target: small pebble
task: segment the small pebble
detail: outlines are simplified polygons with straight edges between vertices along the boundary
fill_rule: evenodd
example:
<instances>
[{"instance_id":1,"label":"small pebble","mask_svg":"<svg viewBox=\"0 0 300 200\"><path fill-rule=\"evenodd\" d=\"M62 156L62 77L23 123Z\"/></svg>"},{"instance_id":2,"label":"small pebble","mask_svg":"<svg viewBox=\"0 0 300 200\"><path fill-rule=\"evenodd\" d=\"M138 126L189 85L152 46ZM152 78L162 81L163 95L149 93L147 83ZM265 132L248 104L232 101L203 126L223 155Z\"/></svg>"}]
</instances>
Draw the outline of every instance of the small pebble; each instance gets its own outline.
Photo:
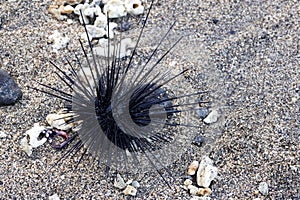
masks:
<instances>
[{"instance_id":1,"label":"small pebble","mask_svg":"<svg viewBox=\"0 0 300 200\"><path fill-rule=\"evenodd\" d=\"M119 173L118 175L117 173L117 176L114 183L114 187L118 188L119 189L124 189L126 186L126 184L124 180Z\"/></svg>"},{"instance_id":2,"label":"small pebble","mask_svg":"<svg viewBox=\"0 0 300 200\"><path fill-rule=\"evenodd\" d=\"M140 185L138 181L133 181L132 184L133 187L138 188L140 187Z\"/></svg>"},{"instance_id":3,"label":"small pebble","mask_svg":"<svg viewBox=\"0 0 300 200\"><path fill-rule=\"evenodd\" d=\"M123 192L126 196L127 195L136 196L137 192L137 189L134 187L130 185L128 185Z\"/></svg>"},{"instance_id":4,"label":"small pebble","mask_svg":"<svg viewBox=\"0 0 300 200\"><path fill-rule=\"evenodd\" d=\"M265 182L261 182L259 185L258 189L261 194L265 196L268 195L269 189L268 188L268 184Z\"/></svg>"},{"instance_id":5,"label":"small pebble","mask_svg":"<svg viewBox=\"0 0 300 200\"><path fill-rule=\"evenodd\" d=\"M199 166L199 162L198 161L194 161L189 165L187 173L189 175L195 175L197 170Z\"/></svg>"},{"instance_id":6,"label":"small pebble","mask_svg":"<svg viewBox=\"0 0 300 200\"><path fill-rule=\"evenodd\" d=\"M196 138L193 139L192 145L193 144L197 146L201 147L204 141L204 137L202 135L198 135L194 137Z\"/></svg>"},{"instance_id":7,"label":"small pebble","mask_svg":"<svg viewBox=\"0 0 300 200\"><path fill-rule=\"evenodd\" d=\"M206 116L210 113L209 112L208 108L200 107L198 110L198 115L200 119L204 119L206 117L208 117Z\"/></svg>"},{"instance_id":8,"label":"small pebble","mask_svg":"<svg viewBox=\"0 0 300 200\"><path fill-rule=\"evenodd\" d=\"M217 110L212 110L208 115L203 121L207 124L209 124L217 122L218 119L220 115Z\"/></svg>"}]
</instances>

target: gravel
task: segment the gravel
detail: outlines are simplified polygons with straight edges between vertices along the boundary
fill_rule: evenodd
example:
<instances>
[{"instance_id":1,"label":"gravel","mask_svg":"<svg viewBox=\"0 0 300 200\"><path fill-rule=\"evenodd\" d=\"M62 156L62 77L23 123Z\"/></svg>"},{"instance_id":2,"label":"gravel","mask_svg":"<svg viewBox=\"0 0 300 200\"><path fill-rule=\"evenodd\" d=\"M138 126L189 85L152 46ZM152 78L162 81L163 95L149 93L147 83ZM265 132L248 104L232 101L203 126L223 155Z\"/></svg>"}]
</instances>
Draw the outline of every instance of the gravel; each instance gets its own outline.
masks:
<instances>
[{"instance_id":1,"label":"gravel","mask_svg":"<svg viewBox=\"0 0 300 200\"><path fill-rule=\"evenodd\" d=\"M256 192L260 183L265 182L268 186L267 199L300 199L300 147L299 138L300 110L299 106L300 86L300 44L299 5L297 1L218 1L197 1L163 0L155 4L148 24L156 34L160 27L167 29L166 24L170 24L176 17L177 23L174 27L178 34L196 33L201 45L185 44L188 53L183 55L188 60L198 61L198 67L190 76L198 82L195 87L210 89L211 108L220 109L222 117L214 124L204 125L200 135L205 134L205 145L200 147L190 144L186 149L184 154L175 159L170 167L174 179L166 172L162 171L165 178L170 181L170 189L157 173L147 172L134 178L140 183L135 199L192 199L189 193L180 188L183 183L187 167L192 160L201 160L203 153L210 156L218 170L219 178L211 184L211 199L248 199L263 198L262 194ZM64 106L62 101L31 89L29 87L41 88L35 81L66 89L65 84L57 79L54 67L49 64L49 60L57 62L66 71L67 65L62 59L70 56L72 51L78 51L80 46L77 40L84 28L75 20L70 24L64 21L58 21L47 12L50 0L43 1L1 1L0 14L0 66L10 74L23 91L23 96L14 106L0 107L0 132L6 133L6 137L0 138L0 196L4 199L47 199L56 193L60 199L131 199L113 186L113 176L106 176L104 167L100 167L90 158L84 159L77 169L72 171L78 157L68 159L60 165L49 169L60 157L63 152L57 152L48 145L42 147L29 158L20 149L20 141L25 131L37 122L45 122L46 115ZM62 49L55 53L48 42L48 38L56 29L70 38L68 48ZM155 33L147 39L157 42Z\"/></svg>"}]
</instances>

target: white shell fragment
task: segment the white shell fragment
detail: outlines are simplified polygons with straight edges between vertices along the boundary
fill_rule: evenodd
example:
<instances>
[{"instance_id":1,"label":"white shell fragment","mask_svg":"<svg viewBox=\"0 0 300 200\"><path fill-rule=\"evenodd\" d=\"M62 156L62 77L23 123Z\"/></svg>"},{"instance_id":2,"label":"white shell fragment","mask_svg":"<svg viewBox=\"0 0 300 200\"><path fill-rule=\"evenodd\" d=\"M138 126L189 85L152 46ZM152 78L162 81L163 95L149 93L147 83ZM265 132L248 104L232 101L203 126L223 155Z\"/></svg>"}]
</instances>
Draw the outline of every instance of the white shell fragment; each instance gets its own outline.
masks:
<instances>
[{"instance_id":1,"label":"white shell fragment","mask_svg":"<svg viewBox=\"0 0 300 200\"><path fill-rule=\"evenodd\" d=\"M66 47L70 40L68 37L64 37L61 33L59 33L56 29L53 34L49 36L49 39L48 37L50 43L53 43L52 47L55 52L58 52L59 49L64 48Z\"/></svg>"},{"instance_id":2,"label":"white shell fragment","mask_svg":"<svg viewBox=\"0 0 300 200\"><path fill-rule=\"evenodd\" d=\"M220 115L217 110L212 110L208 115L203 121L208 124L209 124L217 122L218 119Z\"/></svg>"},{"instance_id":3,"label":"white shell fragment","mask_svg":"<svg viewBox=\"0 0 300 200\"><path fill-rule=\"evenodd\" d=\"M22 138L20 142L21 148L28 156L31 156L32 152L32 149L42 145L47 141L47 137L46 139L45 137L39 140L38 139L38 138L40 134L45 128L45 127L39 125L39 123L35 123L33 127L25 132L26 137ZM27 138L29 135L29 143Z\"/></svg>"},{"instance_id":4,"label":"white shell fragment","mask_svg":"<svg viewBox=\"0 0 300 200\"><path fill-rule=\"evenodd\" d=\"M123 189L127 186L124 180L119 173L118 175L117 173L117 176L114 183L114 187L118 188L119 189Z\"/></svg>"},{"instance_id":5,"label":"white shell fragment","mask_svg":"<svg viewBox=\"0 0 300 200\"><path fill-rule=\"evenodd\" d=\"M187 173L189 175L195 175L197 170L199 166L199 162L198 161L194 161L189 165Z\"/></svg>"},{"instance_id":6,"label":"white shell fragment","mask_svg":"<svg viewBox=\"0 0 300 200\"><path fill-rule=\"evenodd\" d=\"M197 173L197 178L196 176L197 183L199 186L207 188L212 183L210 182L216 178L218 174L218 170L217 167L213 166L213 164L212 160L208 157L206 155L200 163Z\"/></svg>"},{"instance_id":7,"label":"white shell fragment","mask_svg":"<svg viewBox=\"0 0 300 200\"><path fill-rule=\"evenodd\" d=\"M128 185L123 192L126 196L127 195L136 196L137 192L137 189L134 187L130 185Z\"/></svg>"},{"instance_id":8,"label":"white shell fragment","mask_svg":"<svg viewBox=\"0 0 300 200\"><path fill-rule=\"evenodd\" d=\"M48 114L46 118L47 123L53 128L55 128L61 130L67 130L71 129L74 125L73 123L66 123L67 121L72 119L73 115L72 113L62 113L60 112L56 114Z\"/></svg>"},{"instance_id":9,"label":"white shell fragment","mask_svg":"<svg viewBox=\"0 0 300 200\"><path fill-rule=\"evenodd\" d=\"M143 13L144 11L144 6L141 5L141 1L139 0L125 0L125 6L127 13L134 15L139 15Z\"/></svg>"}]
</instances>

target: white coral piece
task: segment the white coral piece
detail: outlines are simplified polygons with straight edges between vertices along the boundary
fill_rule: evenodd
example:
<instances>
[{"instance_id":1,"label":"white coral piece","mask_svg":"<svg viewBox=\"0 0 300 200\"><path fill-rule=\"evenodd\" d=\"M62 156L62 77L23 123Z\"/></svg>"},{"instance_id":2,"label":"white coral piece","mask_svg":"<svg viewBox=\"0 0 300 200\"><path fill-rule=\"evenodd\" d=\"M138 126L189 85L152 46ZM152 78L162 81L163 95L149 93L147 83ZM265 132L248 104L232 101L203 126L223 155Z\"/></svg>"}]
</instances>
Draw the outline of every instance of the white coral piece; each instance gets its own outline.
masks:
<instances>
[{"instance_id":1,"label":"white coral piece","mask_svg":"<svg viewBox=\"0 0 300 200\"><path fill-rule=\"evenodd\" d=\"M109 18L117 18L122 17L127 15L127 13L125 7L124 2L120 0L109 0L105 5L103 9L104 13L104 14L108 14Z\"/></svg>"},{"instance_id":2,"label":"white coral piece","mask_svg":"<svg viewBox=\"0 0 300 200\"><path fill-rule=\"evenodd\" d=\"M127 12L134 15L139 15L143 13L144 11L144 5L143 7L140 0L125 0L125 7Z\"/></svg>"}]
</instances>

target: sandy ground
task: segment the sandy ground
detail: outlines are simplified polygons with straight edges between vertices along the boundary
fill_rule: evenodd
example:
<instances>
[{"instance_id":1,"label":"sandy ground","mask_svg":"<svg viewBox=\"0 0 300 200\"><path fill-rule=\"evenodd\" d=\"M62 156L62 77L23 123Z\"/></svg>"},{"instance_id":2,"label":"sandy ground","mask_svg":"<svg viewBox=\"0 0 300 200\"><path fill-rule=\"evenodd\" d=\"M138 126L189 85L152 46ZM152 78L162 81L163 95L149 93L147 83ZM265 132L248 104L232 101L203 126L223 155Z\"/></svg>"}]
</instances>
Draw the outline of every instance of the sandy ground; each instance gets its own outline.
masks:
<instances>
[{"instance_id":1,"label":"sandy ground","mask_svg":"<svg viewBox=\"0 0 300 200\"><path fill-rule=\"evenodd\" d=\"M299 135L300 113L299 109L300 71L300 26L300 7L297 1L231 1L181 1L174 0L156 2L148 26L156 27L171 22L175 18L179 21L175 28L179 34L196 33L201 45L194 49L186 46L190 53L185 58L197 61L196 52L202 52L198 64L211 72L207 88L213 88L212 101L223 110L223 119L219 123L215 133L209 132L212 138L212 148L207 152L219 169L219 177L212 185L212 199L300 199L300 150ZM0 53L1 67L9 72L23 90L23 97L15 106L1 107L0 114L0 130L9 136L0 139L0 199L46 199L56 193L62 199L131 199L113 187L113 178L106 178L104 169L90 164L90 159L84 160L77 170L73 172L74 161L65 162L52 170L45 175L46 169L58 160L61 154L46 145L35 151L31 158L21 151L19 145L25 131L37 122L43 122L48 113L56 111L62 106L62 102L41 93L30 90L27 86L36 86L34 80L53 85L57 87L63 87L63 83L55 76L53 67L49 64L48 60L59 62L73 51L79 50L78 35L83 29L76 20L73 24L56 20L46 11L52 1L1 1L0 6ZM192 159L201 159L204 150L193 145L187 145L186 153L170 167L175 179L170 190L156 173L148 173L140 182L142 187L138 189L137 199L191 199L190 195L179 187L182 183L186 168ZM71 38L68 49L61 49L58 54L54 53L47 41L54 30L58 30ZM266 181L269 186L269 195L256 194L259 183Z\"/></svg>"}]
</instances>

